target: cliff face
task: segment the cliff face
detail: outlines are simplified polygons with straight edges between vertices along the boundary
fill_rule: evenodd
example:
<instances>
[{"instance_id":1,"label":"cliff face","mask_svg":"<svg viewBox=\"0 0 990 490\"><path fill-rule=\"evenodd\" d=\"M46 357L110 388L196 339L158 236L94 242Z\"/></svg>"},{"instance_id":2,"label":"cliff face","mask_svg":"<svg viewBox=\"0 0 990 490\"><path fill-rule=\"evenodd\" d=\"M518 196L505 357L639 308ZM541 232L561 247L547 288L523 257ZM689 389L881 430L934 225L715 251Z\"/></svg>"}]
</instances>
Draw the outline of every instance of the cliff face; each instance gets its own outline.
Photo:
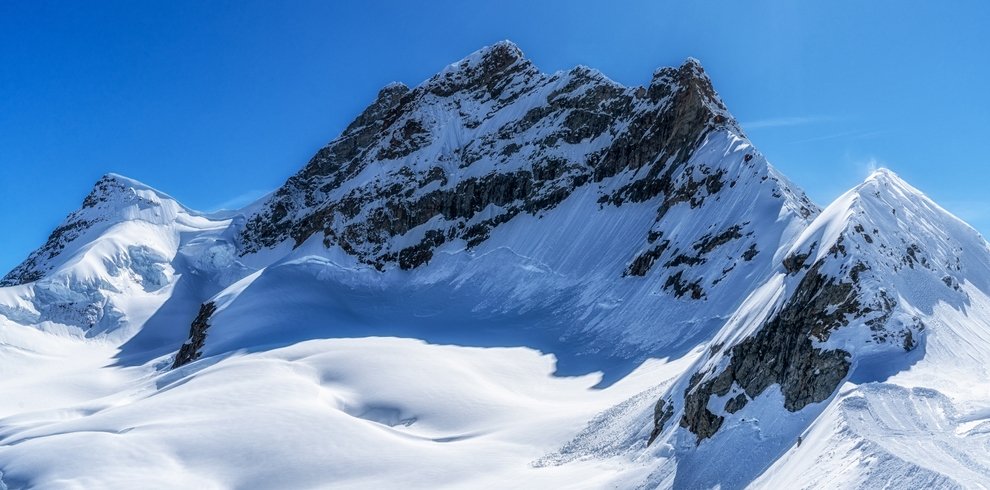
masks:
<instances>
[{"instance_id":1,"label":"cliff face","mask_svg":"<svg viewBox=\"0 0 990 490\"><path fill-rule=\"evenodd\" d=\"M532 324L549 335L584 343L583 350L641 359L665 346L686 349L690 343L712 334L752 288L772 274L781 244L789 244L820 210L780 175L749 142L723 104L700 64L691 58L678 67L657 69L647 87L625 87L584 66L552 74L541 73L512 43L502 42L474 53L413 88L391 83L340 135L321 150L266 201L248 214L238 232L238 250L244 262L264 262L273 254L337 253L386 275L410 271L403 284L423 284L457 291L464 283L488 292L462 300L503 311L555 305L555 321ZM521 276L510 265L544 270L550 274ZM495 264L501 254L512 256Z\"/></svg>"},{"instance_id":2,"label":"cliff face","mask_svg":"<svg viewBox=\"0 0 990 490\"><path fill-rule=\"evenodd\" d=\"M343 253L359 264L382 273L418 270L406 284L428 282L436 287L458 288L450 274L452 257L467 257L478 274L505 276L498 285L472 281L479 289L500 290L504 301L471 296L467 302L498 303L501 311L547 303L562 311L553 326L536 325L557 336L588 340L587 351L612 351L640 359L661 346L680 345L679 350L708 335L772 269L780 243L789 243L819 210L786 181L744 137L697 60L689 59L677 68L658 68L647 87L625 87L584 66L552 74L541 73L513 43L502 42L475 52L412 89L392 83L338 136L264 202L234 213L213 216L188 210L164 194L119 176L106 176L41 249L5 278L5 285L22 285L45 298L46 276L64 272L69 292L85 289L86 301L75 301L72 310L93 310L77 325L85 327L112 312L115 324L129 315L117 297L127 285L117 284L118 270L137 264L136 282L164 287L187 271L212 283L188 298L190 304L207 304L222 287L290 256ZM92 240L104 241L117 257L104 264L94 251L81 287L73 257ZM491 257L507 251L521 267L546 269L554 275L518 277ZM178 317L187 325L196 315L194 309ZM131 228L113 240L103 238ZM619 312L610 305L626 302ZM703 310L690 304L705 301Z\"/></svg>"},{"instance_id":3,"label":"cliff face","mask_svg":"<svg viewBox=\"0 0 990 490\"><path fill-rule=\"evenodd\" d=\"M242 235L243 253L249 253L290 240L297 246L315 236L327 246L337 246L380 270L395 264L407 270L428 263L437 247L448 241L463 241L469 249L487 240L493 229L521 214L539 215L554 208L581 187L597 186L602 207L661 199L656 220L661 221L669 208L683 202L695 207L730 184L729 172L710 159L703 165L689 165L692 156L713 131L740 133L697 61L689 60L680 67L657 70L649 87L624 87L585 67L551 75L541 74L514 44L503 42L479 51L451 66L412 90L396 83L383 89L376 100L335 140L319 151L305 167L280 188L259 213L250 218ZM817 211L799 193L785 197L797 201L805 218ZM629 272L641 276L649 267L642 258Z\"/></svg>"},{"instance_id":4,"label":"cliff face","mask_svg":"<svg viewBox=\"0 0 990 490\"><path fill-rule=\"evenodd\" d=\"M978 385L958 415L940 386L986 378L990 321L990 249L981 237L889 171L878 172L822 211L776 171L743 134L696 60L656 71L647 87L625 87L588 68L543 74L510 42L502 42L475 52L413 88L391 83L350 125L268 198L238 211L212 214L192 211L161 192L120 176L107 174L39 249L0 282L0 349L11 332L54 333L115 351L105 366L144 366L158 393L251 365L251 394L276 391L288 372L306 379L298 402L281 409L304 410L297 421L327 413L327 399L344 414L319 440L371 421L373 434L390 434L423 419L431 429L402 443L451 446L457 454L506 424L478 425L475 415L451 414L459 405L409 389L409 397L349 405L352 393L344 390L309 408L314 394L336 391L340 361L328 362L317 377L307 362L332 339L359 338L367 350L390 349L381 338L418 339L375 359L393 362L411 384L433 390L477 356L492 360L523 351L548 355L538 373L520 371L513 358L478 371L444 394L467 404L491 396L488 380L509 386L496 408L516 403L517 378L530 380L538 395L516 408L527 414L544 403L542 387L555 383L588 382L546 410L547 418L596 391L617 386L627 399L597 415L577 437L532 466L541 468L591 458L627 457L640 485L683 488L744 488L772 465L790 466L786 452L810 431L830 439L812 459L848 469L850 461L867 461L863 482L890 483L903 473L924 480L927 461L904 449L925 443L927 434L940 431L938 451L972 431L967 447L986 447L975 424L986 390ZM884 446L893 416L879 408L891 400L937 422L903 445ZM209 411L212 390L190 397L210 428L225 415ZM974 468L965 458L945 457L938 471L965 476ZM374 370L362 353L346 362L361 377ZM805 467L810 487L827 483L832 474ZM454 357L409 361L393 352L421 352ZM376 396L400 391L369 375ZM216 406L250 409L240 396ZM417 370L435 364L431 379ZM556 427L554 437L577 431ZM269 430L252 419L245 427ZM442 411L422 404L443 401Z\"/></svg>"},{"instance_id":5,"label":"cliff face","mask_svg":"<svg viewBox=\"0 0 990 490\"><path fill-rule=\"evenodd\" d=\"M840 386L868 385L882 391L893 390L890 380L945 349L944 345L969 344L982 336L983 312L971 311L972 319L960 321L944 309L966 311L985 294L987 283L983 276L990 263L987 243L976 233L891 172L882 169L827 207L782 254L776 275L752 293L709 344L705 355L656 401L649 443L661 442L679 447L685 461L720 452L710 463L717 464L752 436L767 439L762 460L773 461L801 440L814 418L836 406L844 407L838 420L845 422L848 412L860 417L879 417L875 408L852 410L852 399L832 403L833 398L856 397L857 391L840 394ZM683 484L705 486L757 476L735 468L732 476L686 476ZM937 326L936 345L930 345L933 323ZM928 383L942 374L925 374Z\"/></svg>"}]
</instances>

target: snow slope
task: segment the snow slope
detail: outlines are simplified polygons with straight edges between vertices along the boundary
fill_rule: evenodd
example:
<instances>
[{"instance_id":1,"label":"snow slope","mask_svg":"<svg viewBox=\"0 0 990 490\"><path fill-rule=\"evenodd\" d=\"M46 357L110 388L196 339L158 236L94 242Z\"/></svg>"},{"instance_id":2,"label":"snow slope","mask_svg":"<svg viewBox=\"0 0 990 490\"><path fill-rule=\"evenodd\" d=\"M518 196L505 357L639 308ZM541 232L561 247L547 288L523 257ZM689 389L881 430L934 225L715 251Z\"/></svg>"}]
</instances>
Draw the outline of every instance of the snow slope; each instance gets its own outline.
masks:
<instances>
[{"instance_id":1,"label":"snow slope","mask_svg":"<svg viewBox=\"0 0 990 490\"><path fill-rule=\"evenodd\" d=\"M869 207L879 213L901 214L894 229L883 229L889 243L898 244L906 250L914 243L920 243L917 261L886 254L886 266L884 286L898 293L898 309L922 322L926 328L919 352L907 362L896 363L896 358L864 358L855 369L835 401L809 429L806 439L820 441L780 460L757 483L771 489L783 482L800 482L806 486L821 486L838 479L848 486L873 487L897 485L903 487L990 488L990 379L986 360L990 358L990 286L987 282L990 260L986 242L976 232L887 171L880 171L859 189L864 208ZM812 461L832 469L857 458L861 463L827 475L813 468Z\"/></svg>"},{"instance_id":2,"label":"snow slope","mask_svg":"<svg viewBox=\"0 0 990 490\"><path fill-rule=\"evenodd\" d=\"M755 149L732 118L696 60L658 70L647 87L625 87L586 67L544 75L512 43L502 42L474 53L416 87L390 84L352 124L279 189L240 211L202 214L143 184L110 173L36 252L0 282L0 478L0 488L366 488L377 487L732 488L930 486L985 488L989 471L990 248L981 236L887 170L878 172L820 212Z\"/></svg>"},{"instance_id":3,"label":"snow slope","mask_svg":"<svg viewBox=\"0 0 990 490\"><path fill-rule=\"evenodd\" d=\"M411 339L377 338L308 341L288 347L194 364L175 371L156 371L153 366L130 368L105 366L111 354L78 340L48 338L23 339L45 350L33 359L5 358L5 370L33 372L27 380L5 375L1 384L6 394L0 431L0 465L7 488L273 488L464 487L501 487L508 483L558 485L604 481L627 469L621 461L581 465L565 470L533 467L529 462L543 455L597 412L674 375L682 366L651 361L607 390L591 390L598 377L553 377L553 359L524 348L488 349L433 345Z\"/></svg>"},{"instance_id":4,"label":"snow slope","mask_svg":"<svg viewBox=\"0 0 990 490\"><path fill-rule=\"evenodd\" d=\"M679 454L652 477L658 482L672 477L674 486L735 488L756 478L756 486L771 488L784 486L826 487L841 482L843 487L868 488L891 485L919 488L936 485L984 488L989 478L985 426L990 420L990 396L986 363L990 338L989 284L990 250L983 237L887 170L880 170L824 210L791 248L778 276L762 287L712 341L712 353L697 362L666 395L675 412L672 421L682 416L690 423L668 424L658 441ZM791 327L790 331L770 337L787 348L759 343L762 335ZM699 469L705 465L728 465L730 469L713 474ZM744 400L741 407L730 407L730 399ZM700 393L702 405L691 404ZM802 307L801 316L790 311Z\"/></svg>"}]
</instances>

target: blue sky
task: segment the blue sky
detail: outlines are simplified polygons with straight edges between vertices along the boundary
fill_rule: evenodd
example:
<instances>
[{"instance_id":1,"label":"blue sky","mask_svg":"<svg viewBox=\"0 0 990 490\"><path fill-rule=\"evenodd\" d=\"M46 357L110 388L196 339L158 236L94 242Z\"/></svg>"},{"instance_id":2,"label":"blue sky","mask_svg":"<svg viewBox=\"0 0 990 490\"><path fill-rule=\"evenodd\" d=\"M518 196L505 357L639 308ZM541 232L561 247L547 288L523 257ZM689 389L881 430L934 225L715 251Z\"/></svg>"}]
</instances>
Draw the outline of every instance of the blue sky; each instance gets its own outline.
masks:
<instances>
[{"instance_id":1,"label":"blue sky","mask_svg":"<svg viewBox=\"0 0 990 490\"><path fill-rule=\"evenodd\" d=\"M584 63L627 85L645 84L656 67L677 64L690 55L701 60L727 105L755 143L777 167L823 205L862 179L873 166L887 166L986 234L990 231L990 158L985 148L990 130L990 40L990 2L838 1L829 2L739 1L548 2L528 1L471 2L191 1L24 2L0 1L0 214L0 270L7 271L39 245L66 214L75 209L100 175L112 171L135 178L177 197L191 207L207 210L242 204L279 185L334 136L391 80L413 85L480 47L505 38L515 41L538 66L548 73Z\"/></svg>"}]
</instances>

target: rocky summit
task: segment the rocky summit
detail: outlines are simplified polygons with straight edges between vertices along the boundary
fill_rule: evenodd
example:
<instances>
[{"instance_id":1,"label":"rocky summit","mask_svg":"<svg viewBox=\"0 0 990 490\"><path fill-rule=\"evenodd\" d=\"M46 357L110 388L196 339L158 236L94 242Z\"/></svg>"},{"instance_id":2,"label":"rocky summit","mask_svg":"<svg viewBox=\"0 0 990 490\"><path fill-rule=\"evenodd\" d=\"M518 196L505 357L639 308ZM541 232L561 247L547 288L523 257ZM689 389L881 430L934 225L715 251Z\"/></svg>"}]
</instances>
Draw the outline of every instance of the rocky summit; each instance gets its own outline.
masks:
<instances>
[{"instance_id":1,"label":"rocky summit","mask_svg":"<svg viewBox=\"0 0 990 490\"><path fill-rule=\"evenodd\" d=\"M301 488L554 486L580 488L982 487L990 478L990 371L990 247L982 236L890 171L882 169L823 209L774 169L732 116L697 59L656 70L647 86L627 87L588 67L544 74L515 44L505 41L480 49L414 87L391 83L352 122L274 192L241 210L205 214L185 207L168 195L123 176L107 174L39 249L0 281L0 368L5 402L0 401L0 488L64 488L67 480L94 488L172 487L265 488L287 481Z\"/></svg>"}]
</instances>

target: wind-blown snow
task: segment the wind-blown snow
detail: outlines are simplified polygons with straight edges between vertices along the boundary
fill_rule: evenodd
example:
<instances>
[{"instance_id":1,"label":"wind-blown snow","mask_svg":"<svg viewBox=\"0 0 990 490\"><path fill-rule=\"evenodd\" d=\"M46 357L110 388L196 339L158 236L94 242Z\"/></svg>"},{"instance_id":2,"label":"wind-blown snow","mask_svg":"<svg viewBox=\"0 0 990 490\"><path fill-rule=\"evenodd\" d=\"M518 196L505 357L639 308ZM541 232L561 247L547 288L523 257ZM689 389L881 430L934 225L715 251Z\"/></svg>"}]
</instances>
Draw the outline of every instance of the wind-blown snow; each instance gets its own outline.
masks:
<instances>
[{"instance_id":1,"label":"wind-blown snow","mask_svg":"<svg viewBox=\"0 0 990 490\"><path fill-rule=\"evenodd\" d=\"M990 247L980 235L888 170L880 170L819 213L730 123L704 134L681 169L667 177L703 190L671 204L662 194L613 206L601 198L642 177L639 167L574 189L552 207L511 216L477 245L453 238L438 245L427 263L408 271L393 265L379 269L315 233L304 241L242 250L244 224L272 202L277 192L239 211L200 213L137 181L109 173L38 251L2 281L0 305L0 490L28 488L629 488L989 487L990 459ZM702 441L680 421L689 387L713 377L731 363L731 348L753 337L793 298L809 270L837 280L856 280L851 293L860 309L813 346L848 353L850 369L830 396L789 412L780 384L773 384L731 414L722 408L742 391L736 384L706 406L725 419L720 430ZM546 84L513 100L436 99L415 114L430 127L447 129L401 162L425 170L452 149L521 117L577 75L633 94L586 67L535 78ZM377 161L320 196L331 200L372 184L386 190L399 169ZM452 181L521 167L524 160L488 156L467 167L449 169ZM485 61L487 47L423 83L439 90ZM546 150L577 162L606 146L601 136ZM446 217L438 216L391 238L386 251L413 246ZM173 369L179 349L195 345L194 318L211 310L191 362ZM661 396L676 410L652 445L647 446ZM504 209L492 205L461 223L466 227L501 215ZM656 251L661 258L639 274L629 273L637 258ZM472 127L464 122L492 109L505 102L498 116ZM698 288L698 294L670 291L682 274ZM562 121L543 121L523 137L533 140ZM711 192L698 183L713 175L721 179ZM431 183L412 192L423 194L449 184ZM495 48L522 54L504 41Z\"/></svg>"},{"instance_id":2,"label":"wind-blown snow","mask_svg":"<svg viewBox=\"0 0 990 490\"><path fill-rule=\"evenodd\" d=\"M884 295L890 308L889 315L849 318L846 325L836 330L820 348L840 348L853 356L850 374L833 398L792 413L782 409L776 390L765 391L739 412L728 414L721 433L697 446L693 435L675 428L654 453L663 462L650 478L651 483L667 486L739 488L751 483L754 488L987 488L990 481L990 379L986 359L990 359L990 253L984 238L888 170L880 170L822 211L784 255L809 254L804 264L822 263L819 270L838 275L862 263L858 277L863 303ZM751 294L710 345L735 345L754 333L792 291L798 281L783 270ZM709 404L718 414L733 391ZM672 392L684 391L691 368ZM712 464L723 468L716 473L708 469ZM900 334L910 330L909 343ZM707 363L726 363L717 357ZM882 323L866 321L878 317Z\"/></svg>"}]
</instances>

